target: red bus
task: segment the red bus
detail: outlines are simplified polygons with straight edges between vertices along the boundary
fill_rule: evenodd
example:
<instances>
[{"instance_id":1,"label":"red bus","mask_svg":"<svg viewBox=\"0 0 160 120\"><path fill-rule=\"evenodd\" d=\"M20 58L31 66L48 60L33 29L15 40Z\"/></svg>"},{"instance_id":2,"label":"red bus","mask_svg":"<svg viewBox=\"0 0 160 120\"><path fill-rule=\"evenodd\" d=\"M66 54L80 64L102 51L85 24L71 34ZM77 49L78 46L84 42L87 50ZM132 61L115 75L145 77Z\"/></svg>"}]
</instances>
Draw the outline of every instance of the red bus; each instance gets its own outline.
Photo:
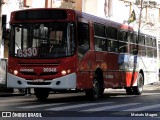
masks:
<instances>
[{"instance_id":1,"label":"red bus","mask_svg":"<svg viewBox=\"0 0 160 120\"><path fill-rule=\"evenodd\" d=\"M156 37L151 36L144 34L139 34L133 30L133 28L125 25L84 13L73 10L67 9L43 8L29 9L12 12L10 22L11 28L9 50L7 82L7 86L11 88L34 88L35 94L37 98L42 100L47 98L51 90L84 90L88 97L96 99L102 96L105 88L125 88L127 94L135 94L139 95L142 93L144 85L158 81L158 70L157 47Z\"/></svg>"}]
</instances>

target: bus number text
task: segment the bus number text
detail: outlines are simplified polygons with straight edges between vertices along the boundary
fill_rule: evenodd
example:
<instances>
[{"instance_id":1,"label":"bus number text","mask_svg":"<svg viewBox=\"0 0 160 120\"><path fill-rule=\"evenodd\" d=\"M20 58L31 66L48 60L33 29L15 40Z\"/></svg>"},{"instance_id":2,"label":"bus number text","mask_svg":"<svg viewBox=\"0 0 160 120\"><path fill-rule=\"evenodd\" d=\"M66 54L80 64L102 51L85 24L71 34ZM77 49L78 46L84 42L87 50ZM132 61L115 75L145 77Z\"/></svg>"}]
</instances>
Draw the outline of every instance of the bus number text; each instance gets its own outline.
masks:
<instances>
[{"instance_id":1,"label":"bus number text","mask_svg":"<svg viewBox=\"0 0 160 120\"><path fill-rule=\"evenodd\" d=\"M57 69L55 68L43 68L43 72L57 72Z\"/></svg>"},{"instance_id":2,"label":"bus number text","mask_svg":"<svg viewBox=\"0 0 160 120\"><path fill-rule=\"evenodd\" d=\"M27 48L29 49L24 48L26 49L21 50L23 49L18 49L17 51L18 57L28 57L37 56L37 49L35 48Z\"/></svg>"}]
</instances>

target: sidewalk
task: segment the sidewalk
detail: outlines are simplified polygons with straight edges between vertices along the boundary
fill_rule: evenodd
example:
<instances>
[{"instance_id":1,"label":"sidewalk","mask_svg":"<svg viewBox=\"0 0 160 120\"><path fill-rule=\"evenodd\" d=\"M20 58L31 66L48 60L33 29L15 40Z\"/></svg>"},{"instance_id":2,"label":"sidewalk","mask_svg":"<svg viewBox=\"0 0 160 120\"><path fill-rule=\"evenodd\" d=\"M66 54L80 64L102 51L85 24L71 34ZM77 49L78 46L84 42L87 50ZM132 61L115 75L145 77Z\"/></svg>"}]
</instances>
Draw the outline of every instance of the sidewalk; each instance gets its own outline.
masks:
<instances>
[{"instance_id":1,"label":"sidewalk","mask_svg":"<svg viewBox=\"0 0 160 120\"><path fill-rule=\"evenodd\" d=\"M160 81L147 85L144 86L144 90L148 90L146 91L153 90L160 90Z\"/></svg>"},{"instance_id":2,"label":"sidewalk","mask_svg":"<svg viewBox=\"0 0 160 120\"><path fill-rule=\"evenodd\" d=\"M15 96L24 96L25 94L26 93L22 93L17 89L13 89L13 91L8 91L10 92L4 91L0 91L0 97L4 97Z\"/></svg>"}]
</instances>

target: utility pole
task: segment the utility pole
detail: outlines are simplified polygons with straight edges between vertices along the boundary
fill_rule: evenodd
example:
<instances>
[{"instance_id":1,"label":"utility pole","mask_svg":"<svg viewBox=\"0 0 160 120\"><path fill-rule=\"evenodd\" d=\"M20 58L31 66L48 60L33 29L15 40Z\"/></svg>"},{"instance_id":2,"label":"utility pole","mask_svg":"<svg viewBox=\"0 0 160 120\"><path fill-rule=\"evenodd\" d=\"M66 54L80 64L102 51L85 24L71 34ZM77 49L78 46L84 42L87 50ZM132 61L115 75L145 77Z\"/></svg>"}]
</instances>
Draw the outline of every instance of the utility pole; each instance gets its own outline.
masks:
<instances>
[{"instance_id":1,"label":"utility pole","mask_svg":"<svg viewBox=\"0 0 160 120\"><path fill-rule=\"evenodd\" d=\"M3 53L2 52L4 51L1 50L2 38L2 0L0 2L0 59L2 57Z\"/></svg>"},{"instance_id":2,"label":"utility pole","mask_svg":"<svg viewBox=\"0 0 160 120\"><path fill-rule=\"evenodd\" d=\"M138 48L139 50L138 45L140 37L140 33L141 25L141 20L143 7L143 0L141 0L140 5L140 9L139 22L138 29L138 33L137 46L137 55L138 53Z\"/></svg>"},{"instance_id":3,"label":"utility pole","mask_svg":"<svg viewBox=\"0 0 160 120\"><path fill-rule=\"evenodd\" d=\"M138 30L140 33L141 24L141 20L143 7L143 0L141 0L140 6L140 10L139 21Z\"/></svg>"}]
</instances>

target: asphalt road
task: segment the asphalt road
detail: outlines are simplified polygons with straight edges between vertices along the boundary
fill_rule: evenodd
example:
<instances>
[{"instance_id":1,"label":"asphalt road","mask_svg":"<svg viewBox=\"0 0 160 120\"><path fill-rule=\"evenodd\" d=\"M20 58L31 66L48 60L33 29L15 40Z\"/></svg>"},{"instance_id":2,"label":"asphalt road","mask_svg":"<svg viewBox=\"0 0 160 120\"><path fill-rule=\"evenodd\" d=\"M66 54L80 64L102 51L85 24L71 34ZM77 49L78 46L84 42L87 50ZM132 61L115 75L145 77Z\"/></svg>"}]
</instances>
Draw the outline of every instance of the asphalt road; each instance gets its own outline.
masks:
<instances>
[{"instance_id":1,"label":"asphalt road","mask_svg":"<svg viewBox=\"0 0 160 120\"><path fill-rule=\"evenodd\" d=\"M1 117L0 119L16 119L23 119L43 119L47 120L50 119L55 120L53 119L60 120L79 120L83 119L88 120L95 120L99 119L108 120L108 119L115 120L115 119L120 120L132 120L130 119L139 120L145 120L160 119L160 83L158 82L159 83L155 83L152 85L148 85L144 87L144 92L141 96L131 95L126 95L125 90L118 90L106 89L105 92L104 97L96 101L91 101L87 99L86 98L83 92L81 93L72 93L54 94L50 94L48 100L41 102L43 101L38 101L34 95L29 96L25 96L21 94L20 95L16 89L14 95L9 96L1 96L0 99L0 111L3 112L9 112L13 113L11 118L7 118ZM34 116L30 116L30 113L37 113L38 118L31 118ZM22 116L15 116L19 114L22 115L26 115L26 117ZM1 115L2 117L2 112Z\"/></svg>"}]
</instances>

